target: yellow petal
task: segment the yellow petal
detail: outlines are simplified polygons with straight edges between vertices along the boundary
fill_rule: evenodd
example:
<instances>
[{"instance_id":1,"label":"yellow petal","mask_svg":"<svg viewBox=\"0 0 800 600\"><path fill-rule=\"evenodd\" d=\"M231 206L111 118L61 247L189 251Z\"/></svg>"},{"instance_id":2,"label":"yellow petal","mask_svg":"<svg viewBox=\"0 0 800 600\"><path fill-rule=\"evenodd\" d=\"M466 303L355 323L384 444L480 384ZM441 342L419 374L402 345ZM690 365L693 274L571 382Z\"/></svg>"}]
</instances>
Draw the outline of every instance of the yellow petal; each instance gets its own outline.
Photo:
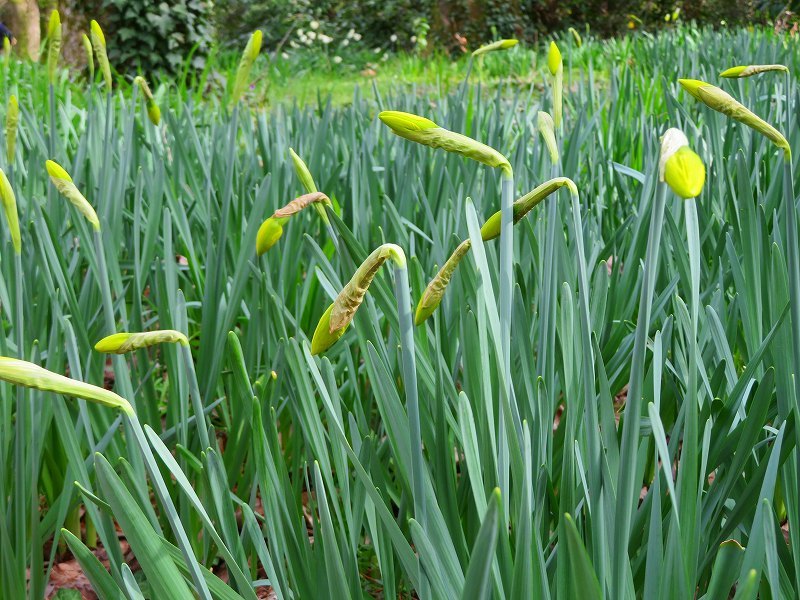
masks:
<instances>
[{"instance_id":1,"label":"yellow petal","mask_svg":"<svg viewBox=\"0 0 800 600\"><path fill-rule=\"evenodd\" d=\"M270 217L262 223L257 234L256 246L257 254L261 256L277 243L283 233L283 229L282 224L289 220L286 218L276 218Z\"/></svg>"},{"instance_id":2,"label":"yellow petal","mask_svg":"<svg viewBox=\"0 0 800 600\"><path fill-rule=\"evenodd\" d=\"M706 170L701 158L687 146L682 146L666 161L664 173L665 181L676 194L684 199L695 198L701 193L705 180Z\"/></svg>"}]
</instances>

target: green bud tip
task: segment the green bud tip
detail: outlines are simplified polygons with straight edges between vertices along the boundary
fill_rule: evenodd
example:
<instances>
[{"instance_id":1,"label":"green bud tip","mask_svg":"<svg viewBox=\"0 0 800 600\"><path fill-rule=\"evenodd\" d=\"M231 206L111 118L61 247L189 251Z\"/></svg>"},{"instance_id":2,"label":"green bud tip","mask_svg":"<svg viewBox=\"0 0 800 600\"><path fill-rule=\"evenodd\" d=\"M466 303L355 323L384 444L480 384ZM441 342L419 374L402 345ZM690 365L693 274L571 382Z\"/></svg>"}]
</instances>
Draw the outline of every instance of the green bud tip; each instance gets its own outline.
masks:
<instances>
[{"instance_id":1,"label":"green bud tip","mask_svg":"<svg viewBox=\"0 0 800 600\"><path fill-rule=\"evenodd\" d=\"M330 324L331 314L335 305L332 303L323 314L316 328L312 338L311 349L311 354L316 355L320 354L329 348L344 335L349 323L343 327L334 331L330 331Z\"/></svg>"}]
</instances>

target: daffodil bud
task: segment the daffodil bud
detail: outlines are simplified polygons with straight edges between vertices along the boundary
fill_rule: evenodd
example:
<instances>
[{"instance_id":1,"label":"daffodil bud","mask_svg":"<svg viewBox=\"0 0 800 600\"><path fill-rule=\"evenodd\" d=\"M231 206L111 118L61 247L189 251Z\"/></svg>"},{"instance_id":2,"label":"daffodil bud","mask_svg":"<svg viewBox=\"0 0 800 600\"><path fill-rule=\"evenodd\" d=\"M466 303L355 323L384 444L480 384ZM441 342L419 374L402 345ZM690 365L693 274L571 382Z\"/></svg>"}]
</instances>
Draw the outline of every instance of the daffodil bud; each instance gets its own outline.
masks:
<instances>
[{"instance_id":1,"label":"daffodil bud","mask_svg":"<svg viewBox=\"0 0 800 600\"><path fill-rule=\"evenodd\" d=\"M511 166L507 159L496 150L469 137L444 129L429 119L412 114L398 111L384 111L379 114L379 118L397 135L406 139L435 148L441 148L450 152L456 153L492 167L500 167L504 172L511 173Z\"/></svg>"},{"instance_id":2,"label":"daffodil bud","mask_svg":"<svg viewBox=\"0 0 800 600\"><path fill-rule=\"evenodd\" d=\"M582 39L580 35L575 28L571 27L567 29L569 30L568 31L572 36L574 41L577 48L580 48L582 45Z\"/></svg>"},{"instance_id":3,"label":"daffodil bud","mask_svg":"<svg viewBox=\"0 0 800 600\"><path fill-rule=\"evenodd\" d=\"M112 88L112 81L109 61L108 58L105 38L102 30L97 21L92 20L90 26L91 44L94 50L96 58L102 72L107 91L110 92Z\"/></svg>"},{"instance_id":4,"label":"daffodil bud","mask_svg":"<svg viewBox=\"0 0 800 600\"><path fill-rule=\"evenodd\" d=\"M770 64L766 65L758 65L736 66L728 69L720 73L720 76L726 78L744 78L770 71L789 72L788 67L778 64Z\"/></svg>"},{"instance_id":5,"label":"daffodil bud","mask_svg":"<svg viewBox=\"0 0 800 600\"><path fill-rule=\"evenodd\" d=\"M787 140L777 129L756 115L736 100L726 92L717 87L702 81L687 79L678 79L681 86L694 97L713 109L748 126L766 137L783 150L787 160L791 155L791 150Z\"/></svg>"},{"instance_id":6,"label":"daffodil bud","mask_svg":"<svg viewBox=\"0 0 800 600\"><path fill-rule=\"evenodd\" d=\"M473 52L471 56L476 57L485 54L489 52L507 49L514 47L520 42L516 39L503 39L482 46Z\"/></svg>"},{"instance_id":7,"label":"daffodil bud","mask_svg":"<svg viewBox=\"0 0 800 600\"><path fill-rule=\"evenodd\" d=\"M565 177L556 177L538 186L514 202L513 207L513 217L515 225L523 218L536 206L550 195L558 190L562 187L567 187L572 194L578 194L576 184L570 179ZM481 229L482 241L488 241L499 237L501 229L501 211L496 211L484 224Z\"/></svg>"},{"instance_id":8,"label":"daffodil bud","mask_svg":"<svg viewBox=\"0 0 800 600\"><path fill-rule=\"evenodd\" d=\"M249 76L252 66L259 54L262 41L262 31L256 30L249 39L244 51L237 69L231 100L232 104L238 103L244 92L249 80Z\"/></svg>"},{"instance_id":9,"label":"daffodil bud","mask_svg":"<svg viewBox=\"0 0 800 600\"><path fill-rule=\"evenodd\" d=\"M424 291L417 306L414 319L415 325L419 326L433 314L440 304L449 283L456 268L462 259L467 254L471 247L471 242L468 238L460 244L448 259L428 285Z\"/></svg>"},{"instance_id":10,"label":"daffodil bud","mask_svg":"<svg viewBox=\"0 0 800 600\"><path fill-rule=\"evenodd\" d=\"M95 210L77 188L69 175L62 167L52 160L46 161L46 168L52 182L59 192L77 208L92 225L96 231L100 231L100 224Z\"/></svg>"},{"instance_id":11,"label":"daffodil bud","mask_svg":"<svg viewBox=\"0 0 800 600\"><path fill-rule=\"evenodd\" d=\"M256 247L259 256L266 252L279 240L283 232L283 225L288 221L290 217L298 213L307 207L312 205L324 212L323 205L331 205L331 200L322 192L313 192L298 197L293 200L283 207L275 211L272 216L262 223L257 234Z\"/></svg>"},{"instance_id":12,"label":"daffodil bud","mask_svg":"<svg viewBox=\"0 0 800 600\"><path fill-rule=\"evenodd\" d=\"M90 81L94 81L95 73L95 68L92 44L89 37L84 33L82 35L82 44L85 52L85 56L89 73L89 77Z\"/></svg>"},{"instance_id":13,"label":"daffodil bud","mask_svg":"<svg viewBox=\"0 0 800 600\"><path fill-rule=\"evenodd\" d=\"M175 330L159 330L155 331L136 333L119 333L108 336L97 342L95 346L95 350L103 353L124 354L140 349L163 343L176 343L185 346L189 345L188 340L184 334Z\"/></svg>"},{"instance_id":14,"label":"daffodil bud","mask_svg":"<svg viewBox=\"0 0 800 600\"><path fill-rule=\"evenodd\" d=\"M0 168L0 200L2 203L9 229L13 247L16 254L21 254L21 238L15 194L3 170Z\"/></svg>"},{"instance_id":15,"label":"daffodil bud","mask_svg":"<svg viewBox=\"0 0 800 600\"><path fill-rule=\"evenodd\" d=\"M12 94L9 98L6 116L6 133L7 159L9 164L13 164L14 160L19 119L19 108L16 96Z\"/></svg>"},{"instance_id":16,"label":"daffodil bud","mask_svg":"<svg viewBox=\"0 0 800 600\"><path fill-rule=\"evenodd\" d=\"M318 191L312 176L306 164L298 154L291 148L289 150L297 176L302 186L303 186L307 193L317 192Z\"/></svg>"},{"instance_id":17,"label":"daffodil bud","mask_svg":"<svg viewBox=\"0 0 800 600\"><path fill-rule=\"evenodd\" d=\"M555 135L555 124L553 119L546 111L538 111L537 122L538 128L548 150L552 164L557 164L560 157Z\"/></svg>"},{"instance_id":18,"label":"daffodil bud","mask_svg":"<svg viewBox=\"0 0 800 600\"><path fill-rule=\"evenodd\" d=\"M289 219L288 217L280 219L270 217L262 223L257 234L256 247L257 255L261 256L277 243L283 233L283 226Z\"/></svg>"},{"instance_id":19,"label":"daffodil bud","mask_svg":"<svg viewBox=\"0 0 800 600\"><path fill-rule=\"evenodd\" d=\"M57 10L53 10L50 15L48 30L48 56L47 61L49 80L52 85L55 81L56 73L62 42L62 29L59 12Z\"/></svg>"},{"instance_id":20,"label":"daffodil bud","mask_svg":"<svg viewBox=\"0 0 800 600\"><path fill-rule=\"evenodd\" d=\"M686 199L697 197L702 190L705 180L705 167L700 157L689 147L687 138L681 131L675 128L669 128L662 137L661 153L659 164L659 179L666 182L678 197Z\"/></svg>"},{"instance_id":21,"label":"daffodil bud","mask_svg":"<svg viewBox=\"0 0 800 600\"><path fill-rule=\"evenodd\" d=\"M134 78L134 84L138 85L145 100L145 103L149 120L157 127L160 123L161 115L160 110L146 81L141 75Z\"/></svg>"},{"instance_id":22,"label":"daffodil bud","mask_svg":"<svg viewBox=\"0 0 800 600\"><path fill-rule=\"evenodd\" d=\"M548 52L547 60L548 68L553 78L552 84L553 100L553 120L556 127L561 128L563 108L563 63L561 54L555 42L551 42Z\"/></svg>"},{"instance_id":23,"label":"daffodil bud","mask_svg":"<svg viewBox=\"0 0 800 600\"><path fill-rule=\"evenodd\" d=\"M121 410L128 415L134 415L133 408L127 400L109 390L57 374L29 362L7 357L0 357L0 380L26 387L84 399L93 402Z\"/></svg>"},{"instance_id":24,"label":"daffodil bud","mask_svg":"<svg viewBox=\"0 0 800 600\"><path fill-rule=\"evenodd\" d=\"M342 336L352 320L378 270L386 260L391 259L398 267L405 268L406 264L405 254L401 248L394 244L383 244L374 250L359 267L332 304L325 312L319 322L312 338L312 354L318 354L325 351Z\"/></svg>"},{"instance_id":25,"label":"daffodil bud","mask_svg":"<svg viewBox=\"0 0 800 600\"><path fill-rule=\"evenodd\" d=\"M8 37L4 37L3 42L4 62L7 69L9 64L12 52L12 48L11 43Z\"/></svg>"},{"instance_id":26,"label":"daffodil bud","mask_svg":"<svg viewBox=\"0 0 800 600\"><path fill-rule=\"evenodd\" d=\"M316 328L312 338L311 347L311 351L312 355L318 355L325 351L329 348L344 335L349 324L339 329L330 331L330 319L331 313L335 304L331 304L323 314Z\"/></svg>"}]
</instances>

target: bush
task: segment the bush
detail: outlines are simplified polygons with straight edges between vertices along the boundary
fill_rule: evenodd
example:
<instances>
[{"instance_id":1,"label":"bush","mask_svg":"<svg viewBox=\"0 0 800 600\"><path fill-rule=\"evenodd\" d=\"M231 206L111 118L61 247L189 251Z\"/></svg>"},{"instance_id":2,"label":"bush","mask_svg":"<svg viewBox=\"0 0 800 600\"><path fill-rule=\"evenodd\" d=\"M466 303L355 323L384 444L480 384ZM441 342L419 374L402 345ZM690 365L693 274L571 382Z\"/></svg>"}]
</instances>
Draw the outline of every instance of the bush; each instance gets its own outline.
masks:
<instances>
[{"instance_id":1,"label":"bush","mask_svg":"<svg viewBox=\"0 0 800 600\"><path fill-rule=\"evenodd\" d=\"M173 0L169 3L162 0L102 0L103 14L99 20L106 33L110 60L118 68L138 68L148 72L162 70L176 73L185 63L188 55L192 55L191 66L201 69L205 63L205 57L213 40L213 3L209 0Z\"/></svg>"}]
</instances>

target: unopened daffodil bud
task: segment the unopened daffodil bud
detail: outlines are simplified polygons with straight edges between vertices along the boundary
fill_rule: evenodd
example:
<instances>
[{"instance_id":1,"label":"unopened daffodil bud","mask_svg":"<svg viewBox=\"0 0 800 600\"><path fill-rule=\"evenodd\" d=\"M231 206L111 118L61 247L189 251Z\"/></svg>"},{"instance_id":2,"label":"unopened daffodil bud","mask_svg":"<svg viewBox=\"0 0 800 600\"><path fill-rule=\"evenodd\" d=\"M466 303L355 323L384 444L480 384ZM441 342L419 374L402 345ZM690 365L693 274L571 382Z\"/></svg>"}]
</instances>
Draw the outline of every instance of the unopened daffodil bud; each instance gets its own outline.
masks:
<instances>
[{"instance_id":1,"label":"unopened daffodil bud","mask_svg":"<svg viewBox=\"0 0 800 600\"><path fill-rule=\"evenodd\" d=\"M520 41L513 39L503 39L482 46L473 52L471 56L476 57L494 51L502 50L511 48L517 45Z\"/></svg>"},{"instance_id":2,"label":"unopened daffodil bud","mask_svg":"<svg viewBox=\"0 0 800 600\"><path fill-rule=\"evenodd\" d=\"M555 42L551 42L548 52L547 60L548 68L552 76L553 112L553 119L555 127L560 128L562 123L563 107L563 63L561 54Z\"/></svg>"},{"instance_id":3,"label":"unopened daffodil bud","mask_svg":"<svg viewBox=\"0 0 800 600\"><path fill-rule=\"evenodd\" d=\"M659 178L668 184L675 194L684 199L696 198L702 190L705 180L705 167L700 157L689 147L687 138L679 129L669 128L662 137L661 151L659 165Z\"/></svg>"},{"instance_id":4,"label":"unopened daffodil bud","mask_svg":"<svg viewBox=\"0 0 800 600\"><path fill-rule=\"evenodd\" d=\"M412 114L399 111L383 111L378 116L396 135L415 142L435 148L440 148L470 158L488 166L501 168L505 173L511 173L511 167L509 161L496 150L469 137L444 129L429 119Z\"/></svg>"},{"instance_id":5,"label":"unopened daffodil bud","mask_svg":"<svg viewBox=\"0 0 800 600\"><path fill-rule=\"evenodd\" d=\"M0 380L6 381L13 384L35 389L54 392L63 395L75 397L118 409L130 416L134 415L134 410L128 401L112 391L77 380L72 379L55 373L29 362L7 357L0 357Z\"/></svg>"},{"instance_id":6,"label":"unopened daffodil bud","mask_svg":"<svg viewBox=\"0 0 800 600\"><path fill-rule=\"evenodd\" d=\"M768 64L766 65L756 65L736 66L728 69L720 73L720 76L726 78L743 78L752 76L766 72L775 71L788 73L789 71L788 67L778 64Z\"/></svg>"},{"instance_id":7,"label":"unopened daffodil bud","mask_svg":"<svg viewBox=\"0 0 800 600\"><path fill-rule=\"evenodd\" d=\"M785 158L791 158L791 150L787 140L782 133L752 112L736 100L729 94L717 87L702 81L687 79L678 79L681 86L694 97L713 109L727 116L744 124L765 136L784 151Z\"/></svg>"},{"instance_id":8,"label":"unopened daffodil bud","mask_svg":"<svg viewBox=\"0 0 800 600\"><path fill-rule=\"evenodd\" d=\"M2 169L0 169L0 200L2 203L9 229L13 247L16 254L21 254L21 237L17 209L16 198L10 183Z\"/></svg>"},{"instance_id":9,"label":"unopened daffodil bud","mask_svg":"<svg viewBox=\"0 0 800 600\"><path fill-rule=\"evenodd\" d=\"M95 53L96 58L101 70L106 87L107 92L110 92L112 88L112 82L110 66L107 53L106 42L103 32L97 21L92 20L90 24L90 29L91 43Z\"/></svg>"},{"instance_id":10,"label":"unopened daffodil bud","mask_svg":"<svg viewBox=\"0 0 800 600\"><path fill-rule=\"evenodd\" d=\"M145 101L146 108L149 120L157 127L160 123L161 115L160 110L149 87L146 80L141 76L134 77L134 84L139 86Z\"/></svg>"},{"instance_id":11,"label":"unopened daffodil bud","mask_svg":"<svg viewBox=\"0 0 800 600\"><path fill-rule=\"evenodd\" d=\"M17 136L19 119L19 108L16 96L12 94L9 98L6 116L6 149L8 163L13 165L15 157L15 153Z\"/></svg>"},{"instance_id":12,"label":"unopened daffodil bud","mask_svg":"<svg viewBox=\"0 0 800 600\"><path fill-rule=\"evenodd\" d=\"M290 155L292 159L296 174L301 184L309 195L318 191L310 171L306 164L298 154L294 150L290 148ZM313 203L313 207L326 226L330 224L328 216L323 205L319 203Z\"/></svg>"},{"instance_id":13,"label":"unopened daffodil bud","mask_svg":"<svg viewBox=\"0 0 800 600\"><path fill-rule=\"evenodd\" d=\"M50 15L48 27L48 51L47 62L49 78L51 85L55 82L56 72L62 44L62 27L58 10L53 10Z\"/></svg>"},{"instance_id":14,"label":"unopened daffodil bud","mask_svg":"<svg viewBox=\"0 0 800 600\"><path fill-rule=\"evenodd\" d=\"M318 354L325 351L342 336L354 317L356 311L362 303L367 291L377 272L386 260L392 260L398 268L406 268L406 259L402 248L394 244L387 243L380 246L373 251L358 268L355 273L320 319L312 338L312 354Z\"/></svg>"},{"instance_id":15,"label":"unopened daffodil bud","mask_svg":"<svg viewBox=\"0 0 800 600\"><path fill-rule=\"evenodd\" d=\"M184 334L175 330L158 330L154 331L137 333L119 333L108 336L97 342L95 346L95 350L103 353L124 354L140 349L163 343L175 343L184 346L189 346L188 340Z\"/></svg>"},{"instance_id":16,"label":"unopened daffodil bud","mask_svg":"<svg viewBox=\"0 0 800 600\"><path fill-rule=\"evenodd\" d=\"M92 225L96 231L100 231L100 225L98 217L94 209L74 184L70 176L62 167L52 160L46 161L46 168L52 182L59 192L77 208Z\"/></svg>"},{"instance_id":17,"label":"unopened daffodil bud","mask_svg":"<svg viewBox=\"0 0 800 600\"><path fill-rule=\"evenodd\" d=\"M257 234L256 249L259 256L263 254L278 242L283 232L283 227L293 215L312 205L324 211L324 205L330 206L331 202L327 195L320 192L313 192L298 197L293 200L283 207L275 211L272 216L263 222Z\"/></svg>"},{"instance_id":18,"label":"unopened daffodil bud","mask_svg":"<svg viewBox=\"0 0 800 600\"><path fill-rule=\"evenodd\" d=\"M563 62L561 53L555 41L551 41L548 50L547 60L548 68L552 76L556 76L558 72L563 71Z\"/></svg>"},{"instance_id":19,"label":"unopened daffodil bud","mask_svg":"<svg viewBox=\"0 0 800 600\"><path fill-rule=\"evenodd\" d=\"M85 52L85 56L89 73L89 77L90 81L94 81L95 73L95 68L92 44L89 37L84 32L82 35L82 44Z\"/></svg>"},{"instance_id":20,"label":"unopened daffodil bud","mask_svg":"<svg viewBox=\"0 0 800 600\"><path fill-rule=\"evenodd\" d=\"M454 272L462 259L468 252L471 247L471 241L468 239L462 242L448 259L428 285L424 291L417 306L414 319L415 325L419 326L433 314L440 304Z\"/></svg>"},{"instance_id":21,"label":"unopened daffodil bud","mask_svg":"<svg viewBox=\"0 0 800 600\"><path fill-rule=\"evenodd\" d=\"M251 69L260 52L262 41L262 31L256 30L250 37L241 57L237 70L234 82L231 99L232 104L238 103L242 96L248 83Z\"/></svg>"},{"instance_id":22,"label":"unopened daffodil bud","mask_svg":"<svg viewBox=\"0 0 800 600\"><path fill-rule=\"evenodd\" d=\"M582 39L580 35L575 28L571 27L567 29L569 30L568 31L572 36L577 48L580 48L582 45Z\"/></svg>"},{"instance_id":23,"label":"unopened daffodil bud","mask_svg":"<svg viewBox=\"0 0 800 600\"><path fill-rule=\"evenodd\" d=\"M539 111L537 117L537 125L550 155L551 162L556 165L559 161L559 152L555 134L555 124L553 119L546 111Z\"/></svg>"}]
</instances>

